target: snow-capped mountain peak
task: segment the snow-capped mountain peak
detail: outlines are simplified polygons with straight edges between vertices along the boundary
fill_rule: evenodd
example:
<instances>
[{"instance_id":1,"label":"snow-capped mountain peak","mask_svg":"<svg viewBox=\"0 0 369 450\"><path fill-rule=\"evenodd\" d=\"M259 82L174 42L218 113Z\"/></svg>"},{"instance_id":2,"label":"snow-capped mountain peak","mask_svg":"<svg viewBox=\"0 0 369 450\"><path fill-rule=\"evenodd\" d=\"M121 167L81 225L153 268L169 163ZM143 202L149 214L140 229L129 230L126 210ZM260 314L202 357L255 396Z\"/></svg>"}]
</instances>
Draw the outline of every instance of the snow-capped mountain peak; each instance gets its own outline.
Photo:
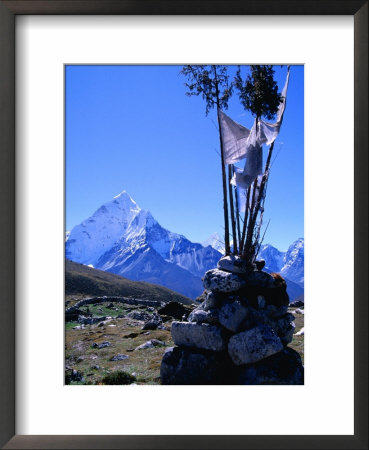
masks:
<instances>
[{"instance_id":1,"label":"snow-capped mountain peak","mask_svg":"<svg viewBox=\"0 0 369 450\"><path fill-rule=\"evenodd\" d=\"M136 202L134 200L129 194L126 190L124 190L117 195L113 197L113 202L116 200L120 201L119 202L119 204L124 205L127 207L131 208L131 207L140 209Z\"/></svg>"},{"instance_id":2,"label":"snow-capped mountain peak","mask_svg":"<svg viewBox=\"0 0 369 450\"><path fill-rule=\"evenodd\" d=\"M104 204L94 212L92 216L82 222L71 230L67 241L66 252L66 257L71 260L85 264L95 264L101 255L111 247L127 230L131 222L141 210L127 192L123 191L111 201Z\"/></svg>"},{"instance_id":3,"label":"snow-capped mountain peak","mask_svg":"<svg viewBox=\"0 0 369 450\"><path fill-rule=\"evenodd\" d=\"M127 195L132 199L129 195L126 190L125 190L121 191L121 192L112 198L116 199L119 198L123 196L127 196Z\"/></svg>"},{"instance_id":4,"label":"snow-capped mountain peak","mask_svg":"<svg viewBox=\"0 0 369 450\"><path fill-rule=\"evenodd\" d=\"M209 236L206 240L202 242L203 247L211 246L213 248L223 254L224 254L224 239L222 239L220 235L216 232L215 232Z\"/></svg>"},{"instance_id":5,"label":"snow-capped mountain peak","mask_svg":"<svg viewBox=\"0 0 369 450\"><path fill-rule=\"evenodd\" d=\"M132 279L159 283L194 298L202 292L201 278L206 271L215 267L221 256L219 252L210 247L204 248L201 244L193 243L183 236L163 228L154 218L150 212L140 208L127 192L123 191L111 201L101 206L93 215L71 230L66 246L66 258L85 264L92 264L96 268L127 276Z\"/></svg>"}]
</instances>

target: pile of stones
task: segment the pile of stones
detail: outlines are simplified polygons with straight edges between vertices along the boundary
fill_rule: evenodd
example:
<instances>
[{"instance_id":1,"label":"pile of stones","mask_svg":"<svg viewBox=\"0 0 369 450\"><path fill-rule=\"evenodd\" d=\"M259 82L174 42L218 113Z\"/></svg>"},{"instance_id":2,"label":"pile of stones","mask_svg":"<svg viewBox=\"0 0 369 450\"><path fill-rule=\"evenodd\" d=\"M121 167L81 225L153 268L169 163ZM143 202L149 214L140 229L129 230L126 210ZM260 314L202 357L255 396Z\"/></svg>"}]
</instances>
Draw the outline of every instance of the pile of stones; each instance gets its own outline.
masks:
<instances>
[{"instance_id":1,"label":"pile of stones","mask_svg":"<svg viewBox=\"0 0 369 450\"><path fill-rule=\"evenodd\" d=\"M160 374L162 384L243 384L247 385L272 384L304 384L304 370L299 354L288 346L292 339L295 328L293 315L288 312L289 300L284 279L278 274L270 274L261 270L247 270L243 261L237 256L225 256L218 262L217 269L206 271L203 281L206 294L205 300L188 316L187 321L173 321L171 330L172 338L176 346L167 349L162 360ZM262 269L263 263L258 261L257 267Z\"/></svg>"}]
</instances>

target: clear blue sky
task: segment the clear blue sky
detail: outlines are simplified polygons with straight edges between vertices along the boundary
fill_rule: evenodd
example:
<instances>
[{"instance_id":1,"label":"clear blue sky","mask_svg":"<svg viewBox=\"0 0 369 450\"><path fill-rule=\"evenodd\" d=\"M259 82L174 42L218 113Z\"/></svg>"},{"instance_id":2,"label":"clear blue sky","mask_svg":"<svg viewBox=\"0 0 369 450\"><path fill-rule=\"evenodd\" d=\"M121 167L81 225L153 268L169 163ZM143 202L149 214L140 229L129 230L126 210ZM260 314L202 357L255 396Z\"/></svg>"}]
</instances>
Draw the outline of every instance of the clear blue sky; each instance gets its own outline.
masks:
<instances>
[{"instance_id":1,"label":"clear blue sky","mask_svg":"<svg viewBox=\"0 0 369 450\"><path fill-rule=\"evenodd\" d=\"M69 230L91 215L100 206L125 189L142 209L148 209L163 227L184 235L192 241L200 242L216 231L223 236L222 184L218 133L216 127L216 114L213 110L205 117L205 103L201 97L189 97L185 95L184 77L179 74L181 66L66 66L66 229ZM264 241L284 250L295 240L304 234L304 66L292 66L285 114L281 130L274 147L274 155L278 155L272 167L265 206L264 223L271 219ZM227 115L250 129L253 122L252 116L243 109L235 92L231 99ZM285 81L286 67L276 66L275 78L281 90ZM264 162L268 149L264 146Z\"/></svg>"}]
</instances>

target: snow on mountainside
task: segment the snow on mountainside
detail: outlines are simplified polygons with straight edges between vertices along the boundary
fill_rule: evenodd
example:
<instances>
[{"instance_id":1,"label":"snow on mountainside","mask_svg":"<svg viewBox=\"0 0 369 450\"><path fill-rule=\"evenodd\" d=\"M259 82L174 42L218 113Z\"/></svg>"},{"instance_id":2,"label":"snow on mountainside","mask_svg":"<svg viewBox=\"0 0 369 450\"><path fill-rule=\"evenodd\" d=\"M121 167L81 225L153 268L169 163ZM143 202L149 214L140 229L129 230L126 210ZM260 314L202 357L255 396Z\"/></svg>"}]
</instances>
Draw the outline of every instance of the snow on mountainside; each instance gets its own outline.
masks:
<instances>
[{"instance_id":1,"label":"snow on mountainside","mask_svg":"<svg viewBox=\"0 0 369 450\"><path fill-rule=\"evenodd\" d=\"M205 247L210 246L221 253L224 254L224 244L222 239L220 235L216 232L214 232L209 238L202 242L202 246Z\"/></svg>"},{"instance_id":2,"label":"snow on mountainside","mask_svg":"<svg viewBox=\"0 0 369 450\"><path fill-rule=\"evenodd\" d=\"M288 249L284 257L284 264L281 270L281 274L286 278L290 279L304 286L304 239L300 238L293 243Z\"/></svg>"},{"instance_id":3,"label":"snow on mountainside","mask_svg":"<svg viewBox=\"0 0 369 450\"><path fill-rule=\"evenodd\" d=\"M109 202L99 208L91 217L72 229L66 244L66 257L71 260L85 264L93 264L95 268L126 276L134 280L145 281L160 284L195 299L202 291L201 278L205 271L215 267L217 262L221 256L219 252L211 247L204 248L201 244L192 243L183 236L164 229L153 217L149 211L141 210L128 194L124 191Z\"/></svg>"},{"instance_id":4,"label":"snow on mountainside","mask_svg":"<svg viewBox=\"0 0 369 450\"><path fill-rule=\"evenodd\" d=\"M108 251L99 261L100 269L121 275L132 280L139 281L144 281L164 286L191 298L196 298L203 290L201 278L195 276L188 271L164 260L153 248L146 244L142 244L133 251L131 247L124 250L120 248L112 249L113 259L109 260L110 255ZM105 265L105 258L107 258L107 262ZM113 250L118 250L115 254Z\"/></svg>"},{"instance_id":5,"label":"snow on mountainside","mask_svg":"<svg viewBox=\"0 0 369 450\"><path fill-rule=\"evenodd\" d=\"M264 259L266 263L265 268L273 272L280 272L281 268L283 267L283 263L284 253L280 251L271 245L267 244L262 246L260 250L258 255L258 259Z\"/></svg>"},{"instance_id":6,"label":"snow on mountainside","mask_svg":"<svg viewBox=\"0 0 369 450\"><path fill-rule=\"evenodd\" d=\"M84 264L92 264L97 267L96 263L103 253L110 249L114 244L127 230L131 222L140 210L138 206L127 193L124 191L115 197L112 201L101 206L93 215L71 230L66 245L66 257L70 260Z\"/></svg>"},{"instance_id":7,"label":"snow on mountainside","mask_svg":"<svg viewBox=\"0 0 369 450\"><path fill-rule=\"evenodd\" d=\"M262 246L258 256L259 259L264 259L266 262L266 269L267 269L273 272L278 272L282 274L282 276L298 284L303 287L304 285L304 238L300 238L293 242L286 252L281 252L277 249L269 244Z\"/></svg>"}]
</instances>

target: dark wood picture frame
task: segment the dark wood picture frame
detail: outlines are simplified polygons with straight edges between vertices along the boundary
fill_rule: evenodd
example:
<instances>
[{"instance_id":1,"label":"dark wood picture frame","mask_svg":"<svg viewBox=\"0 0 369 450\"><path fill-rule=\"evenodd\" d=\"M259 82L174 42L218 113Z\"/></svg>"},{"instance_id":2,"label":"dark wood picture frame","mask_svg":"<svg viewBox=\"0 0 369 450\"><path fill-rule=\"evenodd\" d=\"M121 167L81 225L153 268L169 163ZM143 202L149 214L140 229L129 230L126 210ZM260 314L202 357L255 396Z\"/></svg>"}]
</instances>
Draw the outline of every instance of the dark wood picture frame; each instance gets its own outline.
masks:
<instances>
[{"instance_id":1,"label":"dark wood picture frame","mask_svg":"<svg viewBox=\"0 0 369 450\"><path fill-rule=\"evenodd\" d=\"M1 250L0 267L1 308L0 323L0 445L8 449L95 449L99 448L124 449L301 449L368 449L368 0L230 0L226 1L214 0L44 0L39 1L31 0L0 0L0 246ZM354 16L355 67L354 110L355 128L354 132L355 196L354 282L355 330L354 398L355 404L354 435L324 436L251 436L247 435L229 436L135 436L131 435L111 436L15 436L15 299L16 283L22 283L15 278L15 160L15 16L21 14L110 14L167 15L171 14L238 15L350 15Z\"/></svg>"}]
</instances>

